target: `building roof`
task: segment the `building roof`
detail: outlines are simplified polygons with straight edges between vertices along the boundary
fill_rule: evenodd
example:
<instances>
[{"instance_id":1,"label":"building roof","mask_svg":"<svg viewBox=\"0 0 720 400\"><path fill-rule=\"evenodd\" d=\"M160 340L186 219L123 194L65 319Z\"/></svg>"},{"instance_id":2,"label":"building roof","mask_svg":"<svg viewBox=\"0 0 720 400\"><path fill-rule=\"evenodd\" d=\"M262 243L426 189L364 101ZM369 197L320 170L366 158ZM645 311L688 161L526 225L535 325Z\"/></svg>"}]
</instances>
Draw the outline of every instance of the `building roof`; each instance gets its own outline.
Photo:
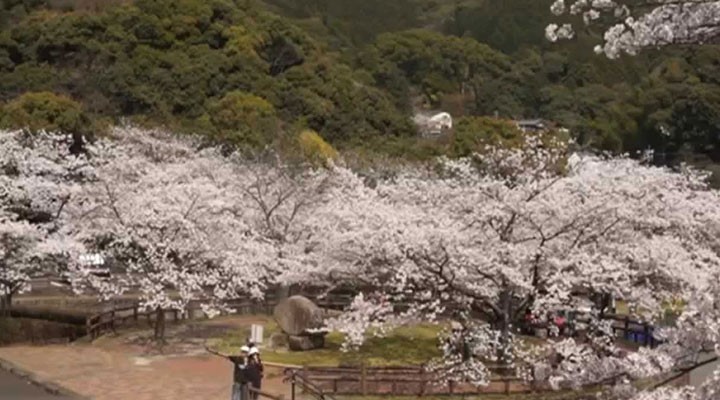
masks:
<instances>
[{"instance_id":1,"label":"building roof","mask_svg":"<svg viewBox=\"0 0 720 400\"><path fill-rule=\"evenodd\" d=\"M533 125L545 125L546 123L547 122L542 119L528 119L524 120L517 120L515 121L517 124L526 126Z\"/></svg>"}]
</instances>

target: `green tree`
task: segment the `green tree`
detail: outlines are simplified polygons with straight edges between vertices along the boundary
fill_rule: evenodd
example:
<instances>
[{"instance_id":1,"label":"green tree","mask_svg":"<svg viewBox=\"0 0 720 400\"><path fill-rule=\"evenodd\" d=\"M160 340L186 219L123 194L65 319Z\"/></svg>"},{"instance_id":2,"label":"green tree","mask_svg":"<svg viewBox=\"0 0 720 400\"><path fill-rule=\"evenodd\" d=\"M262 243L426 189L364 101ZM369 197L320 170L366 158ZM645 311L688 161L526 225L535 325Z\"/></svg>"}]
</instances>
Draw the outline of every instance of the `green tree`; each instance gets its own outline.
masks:
<instances>
[{"instance_id":1,"label":"green tree","mask_svg":"<svg viewBox=\"0 0 720 400\"><path fill-rule=\"evenodd\" d=\"M488 117L465 117L456 121L451 142L451 155L458 157L466 157L476 153L482 153L485 146L492 145L497 145L513 147L522 143L523 137L523 132L512 121Z\"/></svg>"},{"instance_id":2,"label":"green tree","mask_svg":"<svg viewBox=\"0 0 720 400\"><path fill-rule=\"evenodd\" d=\"M329 161L336 161L339 157L338 152L317 133L310 130L304 130L298 135L297 139L299 148L305 160L315 166L327 166Z\"/></svg>"},{"instance_id":3,"label":"green tree","mask_svg":"<svg viewBox=\"0 0 720 400\"><path fill-rule=\"evenodd\" d=\"M65 96L47 92L32 92L26 93L11 101L3 107L3 115L0 123L4 128L21 129L27 129L32 132L43 130L48 131L55 131L65 133L85 133L91 130L89 118L85 113L81 104Z\"/></svg>"},{"instance_id":4,"label":"green tree","mask_svg":"<svg viewBox=\"0 0 720 400\"><path fill-rule=\"evenodd\" d=\"M482 154L487 146L510 148L515 148L525 145L525 140L527 133L520 129L514 121L489 117L465 117L456 121L450 144L450 155L457 157L466 157L475 154ZM570 138L568 133L559 129L550 128L544 131L537 133L545 146L553 146L567 142Z\"/></svg>"},{"instance_id":5,"label":"green tree","mask_svg":"<svg viewBox=\"0 0 720 400\"><path fill-rule=\"evenodd\" d=\"M238 90L264 98L277 110L277 116L289 124L304 118L310 127L332 141L343 140L356 135L399 135L413 132L406 115L398 111L392 97L376 87L360 73L342 62L338 55L330 53L304 31L286 19L263 11L257 6L243 0L138 0L132 3L100 9L96 12L62 12L45 9L36 11L20 19L18 23L0 33L0 98L6 100L27 91L46 91L66 92L85 103L93 114L114 117L135 117L173 126L181 121L189 129L209 122L210 106L230 92ZM258 143L259 137L236 139Z\"/></svg>"},{"instance_id":6,"label":"green tree","mask_svg":"<svg viewBox=\"0 0 720 400\"><path fill-rule=\"evenodd\" d=\"M217 140L243 146L258 147L268 144L278 135L279 127L277 116L274 107L264 99L254 95L239 91L232 91L217 100L211 101L208 107L209 120L214 130L213 137Z\"/></svg>"},{"instance_id":7,"label":"green tree","mask_svg":"<svg viewBox=\"0 0 720 400\"><path fill-rule=\"evenodd\" d=\"M476 84L500 78L512 70L512 65L508 57L472 39L451 37L427 30L412 30L380 35L372 48L361 54L360 64L375 71L378 80L387 80L386 76L391 76L397 71L401 71L409 83L418 87L431 103L437 104L443 94L455 93L473 89ZM396 78L389 87L397 85L400 81ZM394 88L395 93L401 92Z\"/></svg>"}]
</instances>

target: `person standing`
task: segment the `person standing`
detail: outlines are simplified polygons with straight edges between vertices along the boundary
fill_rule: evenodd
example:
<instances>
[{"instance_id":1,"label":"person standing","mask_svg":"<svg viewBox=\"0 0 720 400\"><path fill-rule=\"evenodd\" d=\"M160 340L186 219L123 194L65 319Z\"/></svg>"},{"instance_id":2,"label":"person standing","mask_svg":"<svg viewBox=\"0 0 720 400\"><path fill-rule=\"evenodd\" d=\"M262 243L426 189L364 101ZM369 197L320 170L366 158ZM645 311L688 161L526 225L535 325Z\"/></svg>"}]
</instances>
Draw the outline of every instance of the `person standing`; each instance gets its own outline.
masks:
<instances>
[{"instance_id":1,"label":"person standing","mask_svg":"<svg viewBox=\"0 0 720 400\"><path fill-rule=\"evenodd\" d=\"M211 349L206 346L206 350L210 353L227 359L233 363L233 385L232 389L231 400L250 400L242 398L243 388L249 383L253 383L249 380L250 376L248 369L248 354L250 350L248 346L241 346L239 355L229 355L218 352Z\"/></svg>"},{"instance_id":2,"label":"person standing","mask_svg":"<svg viewBox=\"0 0 720 400\"><path fill-rule=\"evenodd\" d=\"M256 390L251 392L251 399L257 399L258 395L257 391L261 390L262 382L264 375L264 368L260 356L259 349L253 346L249 349L248 358L247 368L248 374L248 379L252 387L252 388Z\"/></svg>"}]
</instances>

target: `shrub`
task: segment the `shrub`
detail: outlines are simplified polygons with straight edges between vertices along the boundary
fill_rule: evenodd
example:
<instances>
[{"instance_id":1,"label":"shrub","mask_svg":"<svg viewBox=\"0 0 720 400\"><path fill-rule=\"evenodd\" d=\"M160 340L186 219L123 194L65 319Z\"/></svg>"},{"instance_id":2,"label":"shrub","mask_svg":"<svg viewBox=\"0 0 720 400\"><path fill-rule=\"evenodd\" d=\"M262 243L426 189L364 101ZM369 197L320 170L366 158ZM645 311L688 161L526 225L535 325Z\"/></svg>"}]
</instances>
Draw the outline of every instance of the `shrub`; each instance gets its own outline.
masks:
<instances>
[{"instance_id":1,"label":"shrub","mask_svg":"<svg viewBox=\"0 0 720 400\"><path fill-rule=\"evenodd\" d=\"M298 144L305 160L316 166L327 166L330 160L334 161L338 159L339 155L337 151L329 144L317 133L311 130L303 130L298 137Z\"/></svg>"},{"instance_id":2,"label":"shrub","mask_svg":"<svg viewBox=\"0 0 720 400\"><path fill-rule=\"evenodd\" d=\"M279 132L279 122L274 107L267 101L260 97L240 91L231 91L218 100L211 102L208 107L209 121L213 126L215 137L221 141L241 146L258 147L268 144Z\"/></svg>"},{"instance_id":3,"label":"shrub","mask_svg":"<svg viewBox=\"0 0 720 400\"><path fill-rule=\"evenodd\" d=\"M521 144L523 137L523 132L511 121L488 117L466 117L458 120L455 127L451 145L451 151L454 156L465 157L477 152L482 152L484 145L515 146Z\"/></svg>"},{"instance_id":4,"label":"shrub","mask_svg":"<svg viewBox=\"0 0 720 400\"><path fill-rule=\"evenodd\" d=\"M26 129L32 132L36 132L42 130L66 133L82 133L91 132L90 121L85 113L81 104L67 97L49 92L28 92L14 99L3 107L3 111L0 115L0 125L5 128L16 129Z\"/></svg>"}]
</instances>

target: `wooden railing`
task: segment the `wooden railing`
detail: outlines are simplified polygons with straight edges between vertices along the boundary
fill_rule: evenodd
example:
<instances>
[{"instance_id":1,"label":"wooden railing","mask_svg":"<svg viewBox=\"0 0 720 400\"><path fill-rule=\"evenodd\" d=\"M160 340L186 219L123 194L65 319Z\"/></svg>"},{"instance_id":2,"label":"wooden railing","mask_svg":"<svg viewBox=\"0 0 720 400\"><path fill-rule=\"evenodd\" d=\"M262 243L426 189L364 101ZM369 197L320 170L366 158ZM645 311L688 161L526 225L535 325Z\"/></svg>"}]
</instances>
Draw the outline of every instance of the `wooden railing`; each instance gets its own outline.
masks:
<instances>
[{"instance_id":1,"label":"wooden railing","mask_svg":"<svg viewBox=\"0 0 720 400\"><path fill-rule=\"evenodd\" d=\"M304 367L300 369L286 369L286 374L292 382L300 383L303 390L306 394L310 392L316 399L322 400L333 395L357 395L366 396L383 395L398 396L403 395L426 396L451 395L505 394L507 395L533 392L551 389L533 387L521 379L509 374L503 374L503 368L497 367L493 369L495 373L488 385L480 387L450 379L443 378L442 374L429 371L419 366L385 367Z\"/></svg>"},{"instance_id":2,"label":"wooden railing","mask_svg":"<svg viewBox=\"0 0 720 400\"><path fill-rule=\"evenodd\" d=\"M145 320L149 326L157 318L157 310L143 311L137 303L133 303L89 316L85 322L87 335L93 340L106 332L116 332L118 328L136 326ZM271 292L266 295L265 300L259 301L248 296L234 299L227 302L227 306L236 310L237 314L272 314L274 308L277 303L274 294ZM343 309L352 302L352 296L347 294L333 294L320 298L310 295L309 296L319 307L329 309ZM194 301L189 303L184 311L174 310L163 310L167 321L174 322L190 319L194 319L194 315L201 310L200 301Z\"/></svg>"},{"instance_id":3,"label":"wooden railing","mask_svg":"<svg viewBox=\"0 0 720 400\"><path fill-rule=\"evenodd\" d=\"M137 324L144 320L150 325L157 314L155 310L141 311L137 304L130 304L92 315L87 319L86 324L87 335L93 339L106 332L115 332L117 328ZM654 328L651 324L635 320L628 316L608 314L602 318L612 320L612 328L615 336L642 345L654 347L660 343L653 337ZM272 314L277 301L274 291L270 290L262 301L247 297L241 297L228 302L228 307L236 309L238 314ZM321 297L311 292L301 293L314 301L319 307L334 310L341 310L351 304L353 297L353 293L331 293ZM176 310L164 310L166 320L173 322L188 319L194 319L194 315L201 309L200 301L190 302L183 312Z\"/></svg>"},{"instance_id":4,"label":"wooden railing","mask_svg":"<svg viewBox=\"0 0 720 400\"><path fill-rule=\"evenodd\" d=\"M152 315L157 313L152 311L141 312L139 305L135 305L122 307L96 314L89 317L86 322L86 334L93 340L100 336L104 332L116 332L117 327L127 326L131 322L134 327L139 323L141 318L145 318L148 324L151 324Z\"/></svg>"},{"instance_id":5,"label":"wooden railing","mask_svg":"<svg viewBox=\"0 0 720 400\"><path fill-rule=\"evenodd\" d=\"M446 374L428 371L420 366L399 366L397 367L312 367L286 368L285 375L292 385L292 400L296 400L296 385L300 387L303 394L309 394L316 400L334 400L333 395L356 396L415 396L419 397L458 396L466 396L483 398L482 395L515 396L522 394L531 394L539 395L558 392L546 383L540 384L529 383L514 375L512 368L490 367L492 376L487 386L479 386L446 378ZM685 386L689 384L689 376L684 374L666 382L670 385ZM598 389L594 383L582 388L583 392L593 392ZM667 374L654 378L656 382L661 382L669 377Z\"/></svg>"},{"instance_id":6,"label":"wooden railing","mask_svg":"<svg viewBox=\"0 0 720 400\"><path fill-rule=\"evenodd\" d=\"M299 387L303 394L308 395L317 400L336 400L332 395L327 393L318 385L307 378L306 370L300 370L293 368L289 368L285 370L286 381L290 383L291 387L291 400L296 400L297 390Z\"/></svg>"},{"instance_id":7,"label":"wooden railing","mask_svg":"<svg viewBox=\"0 0 720 400\"><path fill-rule=\"evenodd\" d=\"M87 336L94 340L96 338L107 332L116 332L118 328L125 327L136 326L145 321L148 325L152 325L156 321L158 314L158 310L142 310L138 303L117 308L107 311L100 312L87 318L86 323L86 332ZM271 313L274 305L270 305L266 302L260 302L254 301L249 297L244 297L229 301L227 305L232 308L237 309L239 314L252 314ZM164 313L167 322L176 322L189 319L194 319L194 314L201 309L200 302L191 302L184 311L174 309L162 310L160 312Z\"/></svg>"},{"instance_id":8,"label":"wooden railing","mask_svg":"<svg viewBox=\"0 0 720 400\"><path fill-rule=\"evenodd\" d=\"M266 398L272 400L285 400L283 395L275 395L265 392L262 391L253 387L249 384L248 383L247 388L247 389L249 393L254 394L258 397ZM248 395L244 398L249 399Z\"/></svg>"}]
</instances>

